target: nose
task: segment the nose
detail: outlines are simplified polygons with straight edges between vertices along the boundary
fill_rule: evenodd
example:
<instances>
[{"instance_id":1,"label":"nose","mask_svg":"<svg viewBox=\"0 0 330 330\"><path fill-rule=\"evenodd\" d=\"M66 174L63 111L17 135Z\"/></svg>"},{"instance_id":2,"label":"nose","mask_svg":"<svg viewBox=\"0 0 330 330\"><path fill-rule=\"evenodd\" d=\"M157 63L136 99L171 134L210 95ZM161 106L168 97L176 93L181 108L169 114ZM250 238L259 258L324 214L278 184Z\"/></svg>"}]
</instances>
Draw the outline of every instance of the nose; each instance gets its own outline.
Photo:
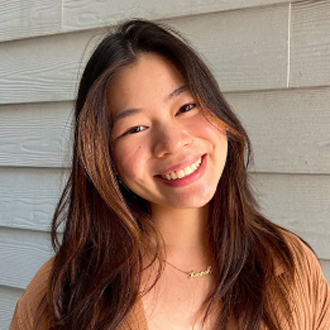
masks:
<instances>
[{"instance_id":1,"label":"nose","mask_svg":"<svg viewBox=\"0 0 330 330\"><path fill-rule=\"evenodd\" d=\"M186 129L179 125L162 125L155 128L154 136L153 149L154 155L159 158L165 157L168 155L174 154L178 152L182 151L182 149L189 148L193 142L193 137L188 133Z\"/></svg>"}]
</instances>

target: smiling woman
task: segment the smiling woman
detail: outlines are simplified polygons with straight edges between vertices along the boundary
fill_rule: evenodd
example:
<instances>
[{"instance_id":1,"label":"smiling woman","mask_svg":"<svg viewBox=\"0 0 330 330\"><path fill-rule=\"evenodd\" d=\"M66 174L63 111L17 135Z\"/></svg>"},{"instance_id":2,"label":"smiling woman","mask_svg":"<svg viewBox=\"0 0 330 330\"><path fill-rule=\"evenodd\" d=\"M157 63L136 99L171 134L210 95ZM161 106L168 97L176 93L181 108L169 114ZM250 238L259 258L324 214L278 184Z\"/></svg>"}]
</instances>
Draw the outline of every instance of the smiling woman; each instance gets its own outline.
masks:
<instances>
[{"instance_id":1,"label":"smiling woman","mask_svg":"<svg viewBox=\"0 0 330 330\"><path fill-rule=\"evenodd\" d=\"M54 216L52 234L56 255L41 268L18 303L11 327L15 329L150 329L295 330L330 329L330 293L316 257L299 238L267 220L259 212L249 185L247 170L250 152L250 144L245 130L223 97L212 74L191 47L172 29L148 21L134 20L125 23L101 42L88 62L81 80L75 110L75 134L72 172ZM64 220L65 230L62 241L57 241L56 230Z\"/></svg>"},{"instance_id":2,"label":"smiling woman","mask_svg":"<svg viewBox=\"0 0 330 330\"><path fill-rule=\"evenodd\" d=\"M108 103L112 119L113 117L112 136L115 167L124 184L137 195L148 201L153 213L157 210L163 212L162 208L194 208L205 207L214 195L223 170L227 154L227 139L224 129L221 130L206 119L200 106L186 85L182 75L171 62L162 56L152 53L139 55L135 63L124 67L114 78L108 93Z\"/></svg>"}]
</instances>

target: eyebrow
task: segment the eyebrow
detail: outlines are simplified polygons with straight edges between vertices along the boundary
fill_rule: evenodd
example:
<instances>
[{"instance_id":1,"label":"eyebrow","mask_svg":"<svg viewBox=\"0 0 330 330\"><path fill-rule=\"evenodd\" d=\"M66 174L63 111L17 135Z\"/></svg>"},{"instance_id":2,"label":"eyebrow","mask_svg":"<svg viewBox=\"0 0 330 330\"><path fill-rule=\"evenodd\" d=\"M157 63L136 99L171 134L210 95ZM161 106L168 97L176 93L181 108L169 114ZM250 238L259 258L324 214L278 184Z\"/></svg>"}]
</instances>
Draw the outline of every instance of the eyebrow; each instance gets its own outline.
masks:
<instances>
[{"instance_id":1,"label":"eyebrow","mask_svg":"<svg viewBox=\"0 0 330 330\"><path fill-rule=\"evenodd\" d=\"M132 108L134 109L127 109L120 112L113 117L112 121L112 125L113 127L115 123L122 119L136 114L142 111L143 110L136 108ZM166 97L166 101L168 101L179 95L189 89L188 88L186 85L183 85L172 92Z\"/></svg>"},{"instance_id":2,"label":"eyebrow","mask_svg":"<svg viewBox=\"0 0 330 330\"><path fill-rule=\"evenodd\" d=\"M167 100L169 100L188 90L188 87L185 85L184 85L180 87L175 90L171 93L169 95L167 98Z\"/></svg>"},{"instance_id":3,"label":"eyebrow","mask_svg":"<svg viewBox=\"0 0 330 330\"><path fill-rule=\"evenodd\" d=\"M126 109L128 110L124 110L115 115L112 120L112 125L113 127L115 123L122 119L133 115L137 113L141 112L141 109Z\"/></svg>"}]
</instances>

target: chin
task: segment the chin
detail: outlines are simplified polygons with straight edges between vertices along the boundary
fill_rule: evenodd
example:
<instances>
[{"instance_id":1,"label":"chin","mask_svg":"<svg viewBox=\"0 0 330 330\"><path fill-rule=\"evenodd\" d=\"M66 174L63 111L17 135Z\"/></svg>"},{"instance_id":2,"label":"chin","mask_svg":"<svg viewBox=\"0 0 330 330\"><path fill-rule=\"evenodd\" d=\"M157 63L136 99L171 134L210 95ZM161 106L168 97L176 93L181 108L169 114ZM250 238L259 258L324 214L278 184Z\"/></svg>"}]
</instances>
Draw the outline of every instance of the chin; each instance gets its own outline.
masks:
<instances>
[{"instance_id":1,"label":"chin","mask_svg":"<svg viewBox=\"0 0 330 330\"><path fill-rule=\"evenodd\" d=\"M213 193L209 192L207 195L206 193L202 194L195 194L192 196L185 196L187 197L182 196L181 198L176 198L172 200L169 200L163 204L165 206L166 204L170 207L178 209L195 209L202 208L207 205L211 201L214 196L215 190Z\"/></svg>"}]
</instances>

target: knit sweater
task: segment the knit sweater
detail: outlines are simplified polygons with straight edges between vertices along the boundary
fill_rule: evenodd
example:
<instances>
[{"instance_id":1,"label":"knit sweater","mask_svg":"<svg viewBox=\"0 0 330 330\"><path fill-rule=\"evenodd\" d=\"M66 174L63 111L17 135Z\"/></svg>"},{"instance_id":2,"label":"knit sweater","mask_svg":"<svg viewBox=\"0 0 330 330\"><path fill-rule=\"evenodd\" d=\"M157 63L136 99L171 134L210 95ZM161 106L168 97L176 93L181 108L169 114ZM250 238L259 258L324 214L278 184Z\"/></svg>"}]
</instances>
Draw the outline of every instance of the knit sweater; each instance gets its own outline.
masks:
<instances>
[{"instance_id":1,"label":"knit sweater","mask_svg":"<svg viewBox=\"0 0 330 330\"><path fill-rule=\"evenodd\" d=\"M281 330L330 330L330 289L324 277L319 263L315 256L306 245L293 235L288 234L288 242L293 254L296 267L296 272L294 284L289 299L291 313L291 317L289 323L286 318L281 321ZM33 279L22 296L18 301L11 325L9 330L27 330L33 328L33 323L36 310L43 296L45 295L48 281L52 267L52 258L42 266ZM118 330L124 330L134 329L148 330L148 325L142 301L140 298L118 328ZM279 264L276 268L274 276L277 283L285 280L285 268ZM276 307L276 298L274 297L273 305ZM268 330L263 325L261 330ZM47 329L47 327L42 327L42 329Z\"/></svg>"}]
</instances>

